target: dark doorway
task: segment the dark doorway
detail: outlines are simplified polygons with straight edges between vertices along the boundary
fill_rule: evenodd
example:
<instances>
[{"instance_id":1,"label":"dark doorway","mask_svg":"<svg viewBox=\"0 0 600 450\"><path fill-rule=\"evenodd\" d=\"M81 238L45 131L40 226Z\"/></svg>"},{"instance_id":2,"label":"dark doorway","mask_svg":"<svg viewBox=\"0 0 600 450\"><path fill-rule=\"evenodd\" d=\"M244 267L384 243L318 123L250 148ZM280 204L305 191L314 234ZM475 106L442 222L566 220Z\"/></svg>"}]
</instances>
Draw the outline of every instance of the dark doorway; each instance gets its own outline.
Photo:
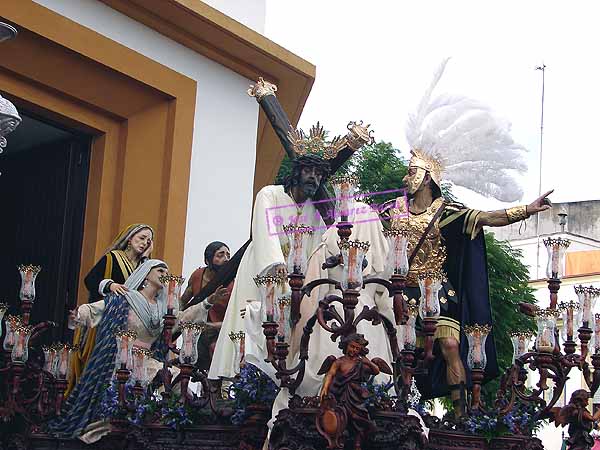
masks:
<instances>
[{"instance_id":1,"label":"dark doorway","mask_svg":"<svg viewBox=\"0 0 600 450\"><path fill-rule=\"evenodd\" d=\"M76 305L90 154L91 138L61 128L21 111L23 122L14 132L7 136L8 144L5 153L0 156L0 188L3 214L0 220L0 234L3 244L0 253L0 271L2 278L0 285L0 298L11 305L10 309L14 312L19 302L17 297L20 283L17 265L32 263L43 267L36 280L36 298L32 315L33 324L47 319L59 324L45 340L56 340L65 336L68 310Z\"/></svg>"}]
</instances>

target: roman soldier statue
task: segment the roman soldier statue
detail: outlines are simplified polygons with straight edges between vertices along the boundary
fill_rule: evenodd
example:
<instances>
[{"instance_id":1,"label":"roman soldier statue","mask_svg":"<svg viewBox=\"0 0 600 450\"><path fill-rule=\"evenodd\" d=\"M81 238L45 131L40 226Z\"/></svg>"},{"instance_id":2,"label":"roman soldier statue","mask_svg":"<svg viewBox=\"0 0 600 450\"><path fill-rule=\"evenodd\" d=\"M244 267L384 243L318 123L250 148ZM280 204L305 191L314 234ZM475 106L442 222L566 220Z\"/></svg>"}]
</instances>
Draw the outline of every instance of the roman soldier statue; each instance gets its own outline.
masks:
<instances>
[{"instance_id":1,"label":"roman soldier statue","mask_svg":"<svg viewBox=\"0 0 600 450\"><path fill-rule=\"evenodd\" d=\"M404 293L406 302L416 304L420 299L419 278L427 274L434 274L443 280L440 292L441 314L435 336L437 357L428 375L416 380L424 398L432 398L450 394L456 406L455 410L459 416L464 406L461 386L469 382L465 369L467 342L463 331L466 324L492 324L484 234L482 230L484 226L498 227L521 221L550 207L549 192L529 204L488 212L470 209L461 204L446 200L442 194L442 181L462 186L481 194L506 202L514 202L522 197L522 191L511 175L511 171L523 172L526 168L523 158L524 148L514 142L510 134L510 124L501 119L482 103L462 96L450 95L431 96L446 66L446 59L438 69L416 112L409 117L406 129L406 136L412 153L405 179L408 199L400 197L384 206L382 216L386 227L408 230L410 266ZM487 363L485 375L489 379L495 377L498 371L494 341L492 336L486 343Z\"/></svg>"}]
</instances>

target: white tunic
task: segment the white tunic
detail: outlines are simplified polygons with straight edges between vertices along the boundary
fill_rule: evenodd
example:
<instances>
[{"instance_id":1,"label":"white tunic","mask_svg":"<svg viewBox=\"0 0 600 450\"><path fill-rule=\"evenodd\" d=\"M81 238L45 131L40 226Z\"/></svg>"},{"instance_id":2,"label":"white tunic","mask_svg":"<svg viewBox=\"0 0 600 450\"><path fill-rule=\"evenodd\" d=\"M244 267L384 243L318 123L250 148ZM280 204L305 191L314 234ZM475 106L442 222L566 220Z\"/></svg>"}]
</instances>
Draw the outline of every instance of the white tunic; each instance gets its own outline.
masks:
<instances>
[{"instance_id":1,"label":"white tunic","mask_svg":"<svg viewBox=\"0 0 600 450\"><path fill-rule=\"evenodd\" d=\"M287 242L287 237L283 232L282 224L303 224L317 229L307 242L307 254L311 253L320 242L325 225L312 203L308 202L302 206L297 206L281 185L269 185L260 190L256 197L252 222L252 240L242 258L217 342L209 373L209 378L232 377L236 376L235 348L229 337L230 332L245 331L245 361L253 364L274 378L274 370L271 365L263 362L267 355L265 338L263 334L259 291L253 279L258 275L264 275L275 266L286 263L284 252ZM241 310L245 311L245 318L242 318Z\"/></svg>"}]
</instances>

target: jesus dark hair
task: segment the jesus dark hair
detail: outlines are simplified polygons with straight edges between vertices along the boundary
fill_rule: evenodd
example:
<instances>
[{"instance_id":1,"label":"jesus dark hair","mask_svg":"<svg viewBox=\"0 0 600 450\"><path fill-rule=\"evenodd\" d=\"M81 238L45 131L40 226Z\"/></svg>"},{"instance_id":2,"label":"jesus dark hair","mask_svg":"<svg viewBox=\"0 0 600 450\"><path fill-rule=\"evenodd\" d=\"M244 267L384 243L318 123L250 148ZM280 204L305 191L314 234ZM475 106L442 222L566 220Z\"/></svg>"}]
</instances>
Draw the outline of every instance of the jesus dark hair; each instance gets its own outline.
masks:
<instances>
[{"instance_id":1,"label":"jesus dark hair","mask_svg":"<svg viewBox=\"0 0 600 450\"><path fill-rule=\"evenodd\" d=\"M289 176L284 181L285 190L288 191L293 187L299 184L301 171L303 167L314 167L320 169L323 173L323 175L319 189L323 188L326 182L330 172L330 167L328 162L319 157L312 155L305 155L295 158L292 162L292 170Z\"/></svg>"}]
</instances>

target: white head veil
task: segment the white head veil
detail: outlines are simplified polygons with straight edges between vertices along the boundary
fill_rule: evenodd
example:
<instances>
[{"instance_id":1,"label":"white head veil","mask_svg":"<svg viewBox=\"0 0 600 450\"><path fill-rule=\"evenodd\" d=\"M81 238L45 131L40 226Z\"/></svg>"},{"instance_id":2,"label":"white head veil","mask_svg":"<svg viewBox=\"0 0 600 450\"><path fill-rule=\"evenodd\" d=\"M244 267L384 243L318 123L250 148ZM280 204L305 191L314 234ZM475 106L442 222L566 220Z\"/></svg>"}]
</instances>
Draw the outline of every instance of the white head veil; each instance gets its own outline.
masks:
<instances>
[{"instance_id":1,"label":"white head veil","mask_svg":"<svg viewBox=\"0 0 600 450\"><path fill-rule=\"evenodd\" d=\"M166 289L160 289L156 295L157 305L151 305L148 301L138 290L152 269L159 266L169 267L164 261L156 259L149 259L139 266L127 279L124 284L129 290L125 295L125 297L129 305L139 318L149 332L151 336L156 337L162 332L163 322L163 317L167 312L167 293ZM158 323L155 317L158 316Z\"/></svg>"}]
</instances>

